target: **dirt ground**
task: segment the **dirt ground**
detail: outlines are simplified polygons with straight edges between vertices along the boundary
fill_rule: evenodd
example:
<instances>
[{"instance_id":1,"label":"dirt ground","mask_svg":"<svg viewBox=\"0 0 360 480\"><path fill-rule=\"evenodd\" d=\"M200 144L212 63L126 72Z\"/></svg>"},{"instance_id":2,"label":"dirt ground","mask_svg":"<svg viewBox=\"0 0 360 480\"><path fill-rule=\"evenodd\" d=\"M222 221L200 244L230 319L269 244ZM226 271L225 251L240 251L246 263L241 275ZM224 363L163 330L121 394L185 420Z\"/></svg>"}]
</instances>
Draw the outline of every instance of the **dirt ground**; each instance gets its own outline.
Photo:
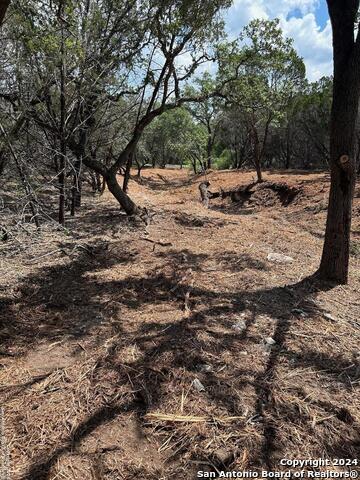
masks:
<instances>
[{"instance_id":1,"label":"dirt ground","mask_svg":"<svg viewBox=\"0 0 360 480\"><path fill-rule=\"evenodd\" d=\"M322 246L329 181L327 173L267 172L265 178L298 187L300 193L286 206L276 195L258 195L244 205L220 198L212 200L208 210L199 201L198 183L204 178L191 176L187 171L146 170L141 180L131 179L130 195L155 214L149 226L125 217L107 191L101 197L85 194L82 210L63 232L48 224L40 235L22 229L1 244L0 285L0 396L3 409L5 436L11 480L50 479L92 480L143 479L195 479L198 471L214 472L236 470L285 470L279 463L281 458L360 458L360 189L356 189L349 286L324 286L309 278L318 266ZM211 191L251 182L253 172L210 172ZM270 253L292 256L292 263L278 263L267 260ZM330 466L322 469L342 471L349 467Z\"/></svg>"}]
</instances>

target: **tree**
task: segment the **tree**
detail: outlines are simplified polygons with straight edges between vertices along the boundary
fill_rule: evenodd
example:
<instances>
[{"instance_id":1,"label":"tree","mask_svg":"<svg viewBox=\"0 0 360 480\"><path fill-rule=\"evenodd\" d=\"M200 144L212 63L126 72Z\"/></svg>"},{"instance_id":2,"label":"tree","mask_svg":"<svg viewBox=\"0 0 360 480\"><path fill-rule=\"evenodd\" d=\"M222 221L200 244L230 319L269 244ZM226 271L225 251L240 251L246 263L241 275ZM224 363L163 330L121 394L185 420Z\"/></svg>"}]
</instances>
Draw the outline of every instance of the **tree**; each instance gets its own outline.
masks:
<instances>
[{"instance_id":1,"label":"tree","mask_svg":"<svg viewBox=\"0 0 360 480\"><path fill-rule=\"evenodd\" d=\"M221 149L230 152L232 168L237 169L242 167L252 159L251 153L250 134L246 122L246 118L241 109L234 105L229 108L223 110L220 115L219 122L219 128L218 139Z\"/></svg>"},{"instance_id":2,"label":"tree","mask_svg":"<svg viewBox=\"0 0 360 480\"><path fill-rule=\"evenodd\" d=\"M219 127L219 122L216 120L219 113L223 102L218 96L210 96L203 101L189 105L189 110L196 120L202 124L206 128L207 134L207 145L206 149L207 153L207 168L210 169L212 165L212 153ZM216 89L216 82L207 71L202 77L196 79L195 83L198 88L198 95L210 93ZM196 96L196 90L193 86L189 91Z\"/></svg>"},{"instance_id":3,"label":"tree","mask_svg":"<svg viewBox=\"0 0 360 480\"><path fill-rule=\"evenodd\" d=\"M333 100L331 116L330 139L330 153L331 181L328 211L324 244L320 267L318 271L320 278L346 285L348 278L352 206L355 183L356 161L355 149L356 143L356 124L359 106L360 86L360 31L356 21L359 8L359 0L327 0L333 33L334 78L333 85Z\"/></svg>"},{"instance_id":4,"label":"tree","mask_svg":"<svg viewBox=\"0 0 360 480\"><path fill-rule=\"evenodd\" d=\"M64 179L73 173L73 196L75 192L82 163L105 177L109 188L129 214L135 206L118 184L116 175L123 162L111 169L108 164L114 161L114 156L105 156L106 162L92 156L91 142L101 129L107 130L132 107L124 98L133 91L130 78L134 73L134 69L144 63L143 50L149 43L149 26L147 20L153 7L144 2L141 9L135 1L123 2L95 0L95 2L64 0L60 2L48 2L41 11L36 11L27 3L17 6L17 29L22 31L21 40L23 71L28 71L31 83L41 86L44 96L31 110L31 116L40 131L38 136L45 136L53 152L59 152L58 159L60 197L59 220L63 219ZM66 58L66 67L60 65L60 82L57 82L60 50L62 59ZM124 136L122 131L117 145L124 148ZM66 97L60 93L66 84ZM71 170L63 177L68 164ZM20 44L14 31L15 43ZM60 17L61 29L57 28ZM64 36L64 29L70 34ZM64 15L58 14L63 9Z\"/></svg>"},{"instance_id":5,"label":"tree","mask_svg":"<svg viewBox=\"0 0 360 480\"><path fill-rule=\"evenodd\" d=\"M153 158L153 165L157 164L164 168L166 164L179 164L182 166L187 159L192 136L196 126L189 112L184 108L179 108L167 111L153 121L145 130L140 144L143 157ZM147 155L144 154L147 149Z\"/></svg>"},{"instance_id":6,"label":"tree","mask_svg":"<svg viewBox=\"0 0 360 480\"><path fill-rule=\"evenodd\" d=\"M330 118L331 109L332 89L333 85L332 78L328 77L323 77L318 81L310 84L305 88L304 92L295 99L292 115L293 120L295 121L311 143L315 154L316 151L320 157L324 159L327 166L329 162L329 140Z\"/></svg>"},{"instance_id":7,"label":"tree","mask_svg":"<svg viewBox=\"0 0 360 480\"><path fill-rule=\"evenodd\" d=\"M284 38L278 20L253 20L243 31L240 40L245 40L246 46L233 48L229 53L225 52L220 64L220 75L227 75L232 69L231 65L233 61L238 62L237 56L241 55L248 58L239 71L238 79L228 84L226 95L229 103L242 111L246 122L251 141L253 156L253 163L257 173L257 180L262 183L262 172L261 165L265 154L270 126L280 121L288 104L294 95L301 89L305 74L305 67L302 60L297 54L292 45L292 40Z\"/></svg>"},{"instance_id":8,"label":"tree","mask_svg":"<svg viewBox=\"0 0 360 480\"><path fill-rule=\"evenodd\" d=\"M183 88L199 66L214 58L213 45L220 38L222 31L222 22L218 16L221 9L229 5L228 0L218 0L214 1L206 0L179 0L175 2L168 0L154 3L151 7L146 24L149 29L146 36L147 41L146 50L150 53L148 62L144 62L144 48L140 49L135 57L135 71L139 80L138 97L134 101L138 112L134 119L128 139L113 163L108 167L98 161L94 161L85 155L84 162L87 166L102 174L110 191L117 199L127 214L137 213L137 205L128 197L118 184L117 177L118 170L125 165L133 155L146 127L156 118L165 112L179 107L196 99L186 96ZM184 66L182 59L185 53L191 57L191 61Z\"/></svg>"}]
</instances>

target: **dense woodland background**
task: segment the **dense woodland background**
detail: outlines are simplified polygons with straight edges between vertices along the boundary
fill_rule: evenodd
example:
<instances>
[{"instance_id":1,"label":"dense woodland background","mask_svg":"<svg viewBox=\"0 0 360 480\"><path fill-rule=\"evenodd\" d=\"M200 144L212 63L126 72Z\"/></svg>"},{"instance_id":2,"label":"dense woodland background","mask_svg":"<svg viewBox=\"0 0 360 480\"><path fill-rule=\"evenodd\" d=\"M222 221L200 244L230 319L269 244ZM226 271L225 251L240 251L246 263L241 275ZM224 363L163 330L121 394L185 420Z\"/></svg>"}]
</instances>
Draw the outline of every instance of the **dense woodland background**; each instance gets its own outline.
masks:
<instances>
[{"instance_id":1,"label":"dense woodland background","mask_svg":"<svg viewBox=\"0 0 360 480\"><path fill-rule=\"evenodd\" d=\"M305 67L295 51L291 39L284 39L277 21L253 21L234 41L225 37L220 12L227 2L170 2L166 3L93 1L78 2L13 2L1 34L4 47L1 59L1 119L2 141L0 166L2 181L21 179L27 192L22 202L32 203L37 218L54 213L46 199L38 200L51 192L60 196L60 222L64 223L65 198L74 215L83 182L89 182L94 191L101 190L103 178L117 197L130 212L133 207L116 187L114 173L122 173L132 165L140 170L144 165L161 166L173 164L189 167L198 172L207 168L225 169L254 168L275 168L316 170L329 167L329 130L332 93L332 78L324 78L313 84L305 79Z\"/></svg>"}]
</instances>

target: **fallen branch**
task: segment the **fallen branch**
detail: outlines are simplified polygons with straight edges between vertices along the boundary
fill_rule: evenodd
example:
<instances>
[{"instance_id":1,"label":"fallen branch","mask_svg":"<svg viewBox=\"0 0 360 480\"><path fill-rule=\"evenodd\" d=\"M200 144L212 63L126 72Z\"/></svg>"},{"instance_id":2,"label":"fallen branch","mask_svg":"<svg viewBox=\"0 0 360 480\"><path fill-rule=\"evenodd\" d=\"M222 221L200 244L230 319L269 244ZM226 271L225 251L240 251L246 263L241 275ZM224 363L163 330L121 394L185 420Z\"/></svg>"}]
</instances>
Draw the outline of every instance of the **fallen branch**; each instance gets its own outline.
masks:
<instances>
[{"instance_id":1,"label":"fallen branch","mask_svg":"<svg viewBox=\"0 0 360 480\"><path fill-rule=\"evenodd\" d=\"M208 422L211 423L215 422L222 423L230 423L245 418L240 416L226 417L215 417L207 416L177 415L157 413L150 413L145 415L144 419L151 421L167 422L184 423L204 423Z\"/></svg>"},{"instance_id":2,"label":"fallen branch","mask_svg":"<svg viewBox=\"0 0 360 480\"><path fill-rule=\"evenodd\" d=\"M42 255L34 258L28 262L26 262L26 265L30 265L36 263L41 259L52 255L60 252L64 253L64 252L63 248L58 248L60 249L57 249ZM34 261L35 260L37 261Z\"/></svg>"},{"instance_id":3,"label":"fallen branch","mask_svg":"<svg viewBox=\"0 0 360 480\"><path fill-rule=\"evenodd\" d=\"M172 246L172 244L171 242L167 242L159 241L144 237L140 237L140 240L146 241L152 243L156 245L159 245L164 247L168 246Z\"/></svg>"}]
</instances>

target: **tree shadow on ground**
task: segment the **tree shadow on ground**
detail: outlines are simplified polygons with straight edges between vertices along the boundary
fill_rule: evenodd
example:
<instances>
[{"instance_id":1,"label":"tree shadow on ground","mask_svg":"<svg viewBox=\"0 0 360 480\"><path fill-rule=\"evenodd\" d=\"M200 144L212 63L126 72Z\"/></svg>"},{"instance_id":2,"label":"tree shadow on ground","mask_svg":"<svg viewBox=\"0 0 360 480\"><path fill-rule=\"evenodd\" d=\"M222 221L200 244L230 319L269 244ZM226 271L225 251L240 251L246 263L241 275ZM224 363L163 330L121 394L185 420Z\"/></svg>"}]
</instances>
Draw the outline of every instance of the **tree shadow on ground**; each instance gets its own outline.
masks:
<instances>
[{"instance_id":1,"label":"tree shadow on ground","mask_svg":"<svg viewBox=\"0 0 360 480\"><path fill-rule=\"evenodd\" d=\"M268 170L264 171L264 175L280 175L289 176L293 175L300 176L307 176L319 174L317 175L325 174L326 178L330 180L330 174L328 169L309 170L293 169L270 169L272 170Z\"/></svg>"},{"instance_id":2,"label":"tree shadow on ground","mask_svg":"<svg viewBox=\"0 0 360 480\"><path fill-rule=\"evenodd\" d=\"M37 342L64 336L77 339L90 335L97 315L102 313L106 301L107 316L116 316L118 320L117 333L111 352L103 362L103 367L118 374L118 384L130 382L135 395L123 402L113 401L89 414L85 421L80 422L67 440L46 455L42 453L33 460L33 465L23 479L47 479L51 469L65 452L76 450L78 443L102 424L125 412L134 412L144 428L146 413L162 409L169 392L168 382L176 381L176 372L181 371L184 378L192 378L200 365L208 361L207 352L214 357L214 371L197 375L206 380L207 389L203 396L205 404L212 410L231 416L245 416L241 399L234 397L232 382L236 382L236 388L253 388L257 397L251 417L257 417L257 427L262 436L261 445L252 449L250 463L254 465L272 467L278 451L279 426L273 421L276 390L276 373L279 363L283 363L291 354L288 344L288 335L293 323L299 320L294 310L301 310L309 317L321 316L321 309L312 299L320 289L330 289L331 285L319 285L313 277L292 285L249 290L239 289L227 290L205 289L191 284L188 278L181 279L182 273L177 264L179 251L162 257L165 266L174 268L170 274L152 270L141 276L129 276L119 280L103 281L93 274L102 269L131 262L128 256L116 260L108 258L106 252L98 251L89 256L89 252L82 252L68 265L48 267L28 277L20 288L18 298L13 302L5 298L1 320L2 339L9 348L20 348L23 354ZM191 289L190 313L184 312L180 319L170 318L160 323L144 321L137 326L134 338L141 353L140 357L125 364L138 374L132 379L123 373L124 361L121 357L122 339L124 330L123 309L138 310L149 305L173 305L183 310L185 295ZM355 380L358 374L352 367L351 362L335 354L320 355L310 349L293 356L295 360L290 369L297 365L316 368L320 374L348 371L343 383L348 389L348 377ZM245 346L249 350L261 352L266 365L252 370L251 361L242 365L239 360L239 349ZM193 268L206 260L206 256L196 256L185 252L184 268ZM231 371L228 376L220 374L224 361L221 356L225 349L231 356L228 367ZM257 260L245 256L241 261L241 268L259 269ZM241 333L235 333L231 326L244 313L244 327ZM340 444L331 446L331 454L344 452ZM268 346L264 340L264 336L271 334L275 344ZM34 309L42 315L26 318ZM225 466L229 468L236 457L236 452ZM240 420L235 428L242 429L246 423ZM176 453L175 459L184 453L184 447ZM350 448L357 449L357 444L352 443ZM260 330L253 330L256 323ZM352 432L355 439L355 425Z\"/></svg>"},{"instance_id":3,"label":"tree shadow on ground","mask_svg":"<svg viewBox=\"0 0 360 480\"><path fill-rule=\"evenodd\" d=\"M153 191L162 191L175 190L183 187L192 185L194 183L191 178L187 179L176 180L167 178L160 174L155 174L151 176L141 176L140 178L136 176L131 176L131 179L137 183L150 189Z\"/></svg>"},{"instance_id":4,"label":"tree shadow on ground","mask_svg":"<svg viewBox=\"0 0 360 480\"><path fill-rule=\"evenodd\" d=\"M221 227L229 224L230 223L219 219L215 219L207 216L200 216L187 214L178 212L174 217L175 222L180 225L184 227L191 228L200 228L204 227L206 228L217 227Z\"/></svg>"}]
</instances>

